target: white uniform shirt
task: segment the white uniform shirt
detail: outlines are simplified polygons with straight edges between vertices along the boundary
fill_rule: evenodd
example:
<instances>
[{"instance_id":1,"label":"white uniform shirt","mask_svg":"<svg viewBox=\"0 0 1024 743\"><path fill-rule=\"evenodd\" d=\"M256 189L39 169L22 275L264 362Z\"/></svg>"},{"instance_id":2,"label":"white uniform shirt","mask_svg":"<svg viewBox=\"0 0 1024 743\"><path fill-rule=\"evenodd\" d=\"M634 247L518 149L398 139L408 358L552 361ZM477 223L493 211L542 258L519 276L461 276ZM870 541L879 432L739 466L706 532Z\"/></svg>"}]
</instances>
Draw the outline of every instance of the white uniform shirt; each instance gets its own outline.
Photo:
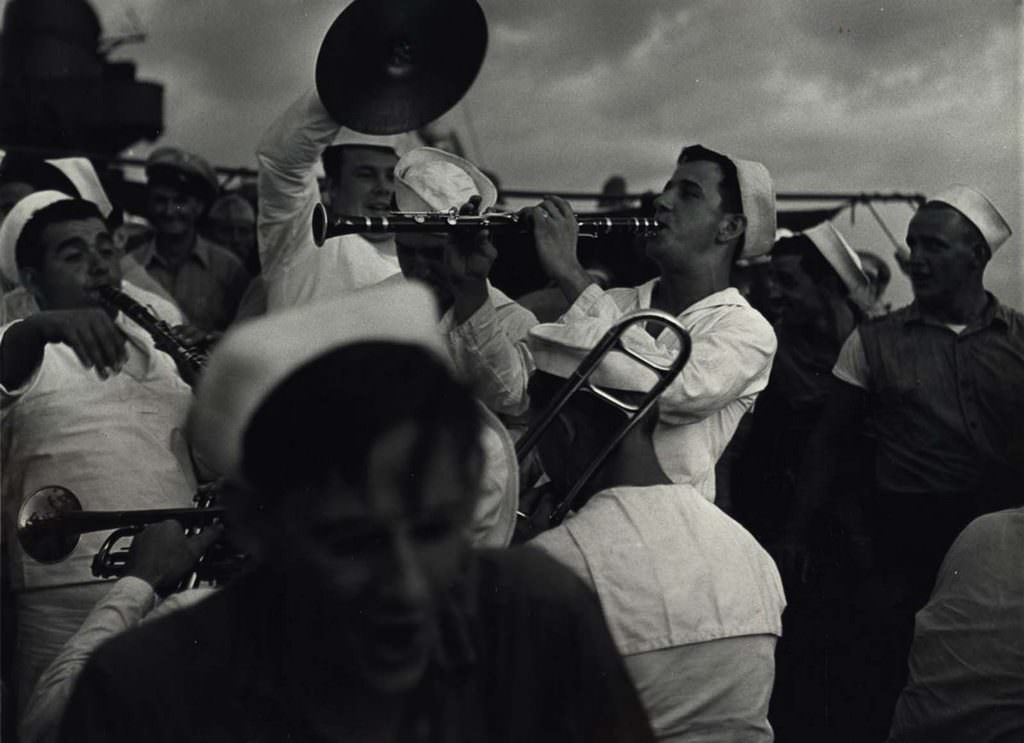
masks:
<instances>
[{"instance_id":1,"label":"white uniform shirt","mask_svg":"<svg viewBox=\"0 0 1024 743\"><path fill-rule=\"evenodd\" d=\"M319 248L315 245L312 232L312 212L321 199L315 169L323 151L332 143L340 127L327 113L315 92L308 91L268 128L258 149L259 183L258 243L269 312L324 299L335 298L353 290L375 284L400 271L393 239L372 244L359 235L348 235L329 239Z\"/></svg>"},{"instance_id":2,"label":"white uniform shirt","mask_svg":"<svg viewBox=\"0 0 1024 743\"><path fill-rule=\"evenodd\" d=\"M577 514L529 542L569 567L596 591L617 647L624 656L723 638L765 634L781 636L781 615L786 603L776 564L749 532L687 485L672 485L609 488L594 495Z\"/></svg>"},{"instance_id":3,"label":"white uniform shirt","mask_svg":"<svg viewBox=\"0 0 1024 743\"><path fill-rule=\"evenodd\" d=\"M127 337L128 362L122 371L102 381L94 370L84 368L71 347L53 342L45 347L42 363L26 383L14 391L0 387L0 424L2 428L2 495L5 537L10 549L12 583L15 589L50 587L92 580L91 561L107 533L84 534L69 559L53 565L41 564L23 554L14 535L21 500L44 486L61 485L75 492L85 510L191 507L196 484L191 457L184 435L184 419L191 400L191 389L181 380L171 356L156 350L150 335L120 312L114 321ZM122 290L144 305L151 305L161 318L173 324L181 321L176 309L165 301L125 283ZM0 328L1 339L13 323Z\"/></svg>"},{"instance_id":4,"label":"white uniform shirt","mask_svg":"<svg viewBox=\"0 0 1024 743\"><path fill-rule=\"evenodd\" d=\"M707 500L715 500L714 468L744 415L767 384L777 344L771 325L732 287L695 302L677 317L692 338L692 352L686 367L660 397L660 416L654 439L659 462L674 482L690 482ZM527 384L536 367L526 342L512 343L497 322L493 305L487 303L449 336L458 364L472 368L469 375L483 401L497 412L520 415L528 405ZM569 323L575 318L600 318L610 325L632 311L649 308L656 279L638 287L603 290L592 284L582 293L561 320ZM643 332L631 336L652 345L675 350L677 337L666 328L657 339L642 340Z\"/></svg>"}]
</instances>

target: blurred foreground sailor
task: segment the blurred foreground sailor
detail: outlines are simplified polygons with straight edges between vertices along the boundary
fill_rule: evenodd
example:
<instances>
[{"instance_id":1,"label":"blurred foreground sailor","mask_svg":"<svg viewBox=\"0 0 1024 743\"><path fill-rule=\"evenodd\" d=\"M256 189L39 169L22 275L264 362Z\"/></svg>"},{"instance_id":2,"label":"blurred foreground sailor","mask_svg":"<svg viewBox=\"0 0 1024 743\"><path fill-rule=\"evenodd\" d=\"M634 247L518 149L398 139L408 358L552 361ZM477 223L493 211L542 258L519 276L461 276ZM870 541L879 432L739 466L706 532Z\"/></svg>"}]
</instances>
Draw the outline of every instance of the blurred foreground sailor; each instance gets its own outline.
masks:
<instances>
[{"instance_id":1,"label":"blurred foreground sailor","mask_svg":"<svg viewBox=\"0 0 1024 743\"><path fill-rule=\"evenodd\" d=\"M767 716L774 678L774 652L786 599L774 561L746 530L700 494L693 485L673 483L657 458L653 438L658 416L653 408L616 448L581 492L587 502L577 513L529 542L570 567L596 591L617 646L623 655L660 741L770 741L774 738ZM585 388L574 395L539 443L541 460L555 487L565 493L622 427L625 413ZM537 367L529 388L535 402L546 406L602 336L605 326L595 319L536 326L528 339ZM624 353L614 350L606 356L590 381L619 399L634 403L658 381L654 373ZM646 331L635 328L624 335L623 343L635 351ZM645 354L646 359L668 366L673 353Z\"/></svg>"},{"instance_id":2,"label":"blurred foreground sailor","mask_svg":"<svg viewBox=\"0 0 1024 743\"><path fill-rule=\"evenodd\" d=\"M764 255L771 249L775 228L775 201L771 176L762 164L731 157L697 146L683 148L673 174L655 203L661 230L647 242L647 255L659 265L661 276L637 287L601 290L577 259L577 221L568 203L556 196L527 211L544 270L555 280L571 306L562 319L566 323L595 317L608 327L630 311L654 307L677 317L692 337L693 347L689 363L661 396L659 421L654 438L659 460L674 482L690 482L709 501L715 498L715 465L743 417L767 382L777 343L771 326L729 283L734 260ZM452 336L457 356L473 368L472 378L489 382L480 395L492 409L514 414L523 412L529 403L527 384L536 366L527 344L509 339L494 318L496 307L480 287L487 270L465 271L455 301L457 326ZM675 342L675 335L668 333L644 340L645 347L656 353ZM490 257L482 250L475 255L477 261Z\"/></svg>"},{"instance_id":3,"label":"blurred foreground sailor","mask_svg":"<svg viewBox=\"0 0 1024 743\"><path fill-rule=\"evenodd\" d=\"M603 621L599 604L580 581L557 563L532 551L472 551L463 535L479 486L481 463L477 409L469 392L452 378L433 299L424 287L400 285L355 291L340 300L299 308L239 326L215 350L198 388L189 428L199 452L240 487L224 500L233 533L253 559L253 569L204 601L113 639L95 654L83 672L64 719L62 741L174 740L650 741L649 724Z\"/></svg>"},{"instance_id":4,"label":"blurred foreground sailor","mask_svg":"<svg viewBox=\"0 0 1024 743\"><path fill-rule=\"evenodd\" d=\"M957 538L943 562L927 605L917 613L914 639L909 658L910 678L897 704L890 736L892 743L959 741L1005 741L1024 740L1024 547L1024 507L984 515L971 523Z\"/></svg>"}]
</instances>

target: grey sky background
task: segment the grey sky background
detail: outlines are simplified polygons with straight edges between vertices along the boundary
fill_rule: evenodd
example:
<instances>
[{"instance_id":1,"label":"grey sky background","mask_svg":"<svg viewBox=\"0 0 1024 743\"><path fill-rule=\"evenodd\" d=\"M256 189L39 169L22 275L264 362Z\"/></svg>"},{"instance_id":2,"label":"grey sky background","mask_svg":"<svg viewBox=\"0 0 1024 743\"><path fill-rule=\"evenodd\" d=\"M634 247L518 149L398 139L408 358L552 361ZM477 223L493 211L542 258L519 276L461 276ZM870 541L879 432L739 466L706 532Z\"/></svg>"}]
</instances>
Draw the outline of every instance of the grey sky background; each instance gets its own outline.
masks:
<instances>
[{"instance_id":1,"label":"grey sky background","mask_svg":"<svg viewBox=\"0 0 1024 743\"><path fill-rule=\"evenodd\" d=\"M482 0L491 39L482 71L465 100L446 117L478 163L496 172L507 188L596 190L612 172L626 176L631 191L661 188L683 143L698 142L766 163L779 191L904 190L933 193L953 182L971 183L986 192L1005 214L1015 234L990 265L986 281L999 298L1018 308L1024 306L1022 231L1021 129L1022 29L1020 0ZM130 29L126 8L133 8L150 38L143 44L124 48L117 56L136 60L140 78L164 83L166 131L161 141L191 149L222 165L254 165L254 149L263 129L303 89L312 85L315 56L325 30L346 2L334 0L92 0L109 35ZM854 244L891 259L893 249L868 212L859 207L853 225L846 213L835 222ZM912 211L897 203L879 210L901 240ZM899 304L910 297L906 282L898 276L891 292Z\"/></svg>"}]
</instances>

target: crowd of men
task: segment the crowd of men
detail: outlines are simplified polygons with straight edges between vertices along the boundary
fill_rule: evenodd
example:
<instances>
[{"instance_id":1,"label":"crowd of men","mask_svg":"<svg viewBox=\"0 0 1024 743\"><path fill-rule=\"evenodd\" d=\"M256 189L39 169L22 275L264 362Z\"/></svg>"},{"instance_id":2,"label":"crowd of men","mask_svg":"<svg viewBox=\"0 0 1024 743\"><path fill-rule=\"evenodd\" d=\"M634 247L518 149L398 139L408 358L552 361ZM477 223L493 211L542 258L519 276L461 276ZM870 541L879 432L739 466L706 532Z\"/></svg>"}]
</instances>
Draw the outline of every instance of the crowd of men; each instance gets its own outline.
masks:
<instances>
[{"instance_id":1,"label":"crowd of men","mask_svg":"<svg viewBox=\"0 0 1024 743\"><path fill-rule=\"evenodd\" d=\"M557 196L523 210L557 312L548 323L489 281L497 253L487 233L351 234L314 243L310 220L323 192L330 214L381 217L395 211L484 213L500 198L492 179L468 160L400 136L374 137L344 129L311 90L273 121L259 145L257 202L221 190L215 171L200 155L162 146L147 161L146 225L126 220L85 159L41 160L12 151L0 163L2 478L4 572L13 605L5 614L4 715L23 741L484 741L1022 740L1024 728L1024 317L984 290L983 272L1012 232L994 204L976 188L958 184L927 198L906 232L913 303L890 312L877 288L888 280L885 262L857 252L830 222L777 240L774 183L766 165L696 144L682 148L653 207L661 229L640 247L658 275L639 286L622 286L582 264L573 207ZM223 519L188 532L169 519L141 530L117 582L95 580L90 564L106 533L84 533L67 560L49 564L25 552L17 533L19 509L40 487L65 485L89 512L188 507L203 483L216 483ZM678 320L690 342L656 322L629 328L584 388L572 394L520 467L513 442L558 396L587 353L630 312L657 309ZM582 478L658 377L649 365L669 365L687 347L682 371L580 487L568 519L551 520L552 506ZM180 590L184 576L213 561L212 544L246 556L236 575L214 587ZM170 341L102 299L112 287L174 329ZM183 367L184 351L206 359L198 375Z\"/></svg>"}]
</instances>

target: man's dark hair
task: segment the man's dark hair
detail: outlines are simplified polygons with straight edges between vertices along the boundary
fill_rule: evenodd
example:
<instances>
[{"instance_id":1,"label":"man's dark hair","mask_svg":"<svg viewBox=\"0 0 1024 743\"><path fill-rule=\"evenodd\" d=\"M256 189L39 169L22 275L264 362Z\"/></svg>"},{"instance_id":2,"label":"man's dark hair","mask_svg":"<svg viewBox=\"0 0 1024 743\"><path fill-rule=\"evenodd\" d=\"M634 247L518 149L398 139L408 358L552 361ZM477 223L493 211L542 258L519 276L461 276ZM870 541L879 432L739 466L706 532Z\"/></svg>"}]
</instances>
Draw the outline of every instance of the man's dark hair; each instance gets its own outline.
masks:
<instances>
[{"instance_id":1,"label":"man's dark hair","mask_svg":"<svg viewBox=\"0 0 1024 743\"><path fill-rule=\"evenodd\" d=\"M333 475L361 490L366 484L368 462L372 446L379 437L405 422L415 422L419 427L408 474L408 495L412 497L443 433L452 435L460 461L473 461L481 456L479 437L481 421L474 399L466 388L454 380L443 364L422 348L378 342L365 342L328 352L290 375L270 394L254 416L244 436L243 474L265 496L273 499L304 488L320 486Z\"/></svg>"},{"instance_id":2,"label":"man's dark hair","mask_svg":"<svg viewBox=\"0 0 1024 743\"><path fill-rule=\"evenodd\" d=\"M743 214L742 198L736 166L733 161L724 155L699 145L685 146L678 159L677 163L701 161L711 162L719 166L723 176L719 186L719 192L723 211L732 214ZM734 256L734 261L741 255L745 242L746 232L739 237Z\"/></svg>"},{"instance_id":3,"label":"man's dark hair","mask_svg":"<svg viewBox=\"0 0 1024 743\"><path fill-rule=\"evenodd\" d=\"M15 257L18 268L41 268L44 256L42 237L43 233L48 226L61 222L92 219L97 219L109 226L95 203L81 199L69 199L55 202L39 210L28 220L17 241Z\"/></svg>"},{"instance_id":4,"label":"man's dark hair","mask_svg":"<svg viewBox=\"0 0 1024 743\"><path fill-rule=\"evenodd\" d=\"M344 150L351 148L362 148L380 151L395 154L391 148L384 146L357 144L351 145L333 145L326 148L321 155L321 160L323 165L325 177L329 180L336 179L341 168Z\"/></svg>"},{"instance_id":5,"label":"man's dark hair","mask_svg":"<svg viewBox=\"0 0 1024 743\"><path fill-rule=\"evenodd\" d=\"M832 278L838 287L842 297L847 297L848 289L845 283L810 238L801 234L782 238L775 243L771 252L772 258L794 256L799 258L801 268L817 285Z\"/></svg>"},{"instance_id":6,"label":"man's dark hair","mask_svg":"<svg viewBox=\"0 0 1024 743\"><path fill-rule=\"evenodd\" d=\"M990 246L981 231L967 216L951 205L938 201L932 201L922 206L920 210L934 210L951 211L960 217L959 222L962 226L964 240L973 245L975 254L983 265L988 262L992 255Z\"/></svg>"}]
</instances>

